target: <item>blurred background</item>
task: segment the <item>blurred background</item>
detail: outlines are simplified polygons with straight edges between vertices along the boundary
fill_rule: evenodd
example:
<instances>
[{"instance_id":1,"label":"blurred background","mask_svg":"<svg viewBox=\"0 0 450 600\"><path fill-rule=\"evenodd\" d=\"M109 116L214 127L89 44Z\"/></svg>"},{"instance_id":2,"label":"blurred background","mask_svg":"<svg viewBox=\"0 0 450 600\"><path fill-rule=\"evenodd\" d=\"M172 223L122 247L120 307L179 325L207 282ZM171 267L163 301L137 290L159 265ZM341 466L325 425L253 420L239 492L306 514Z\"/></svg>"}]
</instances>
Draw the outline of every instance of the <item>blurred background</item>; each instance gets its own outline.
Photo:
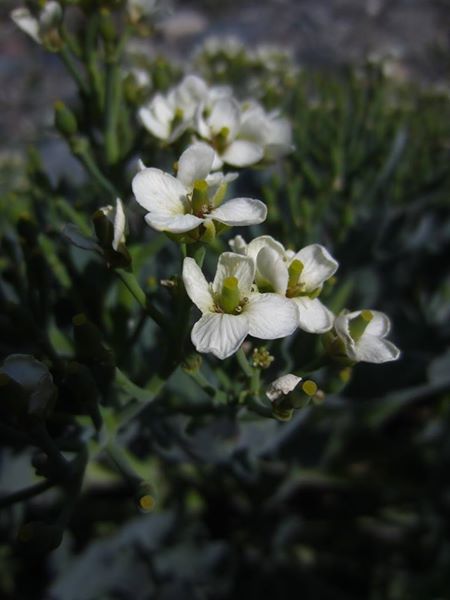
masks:
<instances>
[{"instance_id":1,"label":"blurred background","mask_svg":"<svg viewBox=\"0 0 450 600\"><path fill-rule=\"evenodd\" d=\"M211 599L255 596L331 600L444 600L450 597L450 91L450 2L446 0L201 0L185 1L162 8L154 37L133 41L134 49L156 62L166 56L176 72L194 70L213 82L230 82L244 99L256 89L268 108L280 107L292 121L296 149L280 170L242 175L243 188L268 203L270 233L296 248L316 241L330 248L341 264L336 288L326 292L333 308L368 306L387 312L393 321L392 339L402 350L401 361L385 365L358 365L348 388L329 393L323 403L297 412L288 424L265 419L239 423L229 412L198 419L171 415L154 424L151 414L133 426L129 447L145 464L159 489L160 507L150 515L139 515L125 488L93 467L61 547L33 558L9 543L0 546L0 594L9 600ZM85 174L53 128L53 103L59 99L72 103L76 92L55 54L46 53L15 27L8 13L20 3L6 0L0 5L0 200L5 208L14 189L29 190L24 183L27 148L34 144L42 154L43 169L54 186L62 176L74 185L85 185ZM30 477L30 454L7 449L0 464L0 488ZM307 336L282 350L285 364L300 364L314 342ZM284 58L269 64L267 51L252 63L244 57L264 44L282 48ZM20 508L0 513L0 533L11 536L10 527L24 516ZM182 376L166 391L168 402L182 389L188 399L197 393ZM5 336L1 343L2 358L17 349L19 341ZM94 265L90 274L94 295L106 277ZM145 276L162 277L161 269ZM212 35L222 41L207 44Z\"/></svg>"}]
</instances>

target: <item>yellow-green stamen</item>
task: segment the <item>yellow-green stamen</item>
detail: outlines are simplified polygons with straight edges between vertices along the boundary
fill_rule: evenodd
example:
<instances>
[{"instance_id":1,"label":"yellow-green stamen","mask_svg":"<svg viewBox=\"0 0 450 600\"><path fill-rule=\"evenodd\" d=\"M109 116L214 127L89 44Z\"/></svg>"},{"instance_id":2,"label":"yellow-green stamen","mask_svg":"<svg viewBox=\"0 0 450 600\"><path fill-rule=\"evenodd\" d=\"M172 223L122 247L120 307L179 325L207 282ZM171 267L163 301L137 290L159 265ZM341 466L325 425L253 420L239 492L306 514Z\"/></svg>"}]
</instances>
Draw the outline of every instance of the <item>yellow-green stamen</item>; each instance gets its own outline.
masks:
<instances>
[{"instance_id":1,"label":"yellow-green stamen","mask_svg":"<svg viewBox=\"0 0 450 600\"><path fill-rule=\"evenodd\" d=\"M366 329L369 324L373 318L372 312L368 310L363 310L359 315L350 320L349 327L350 334L352 338L355 342L359 341Z\"/></svg>"},{"instance_id":2,"label":"yellow-green stamen","mask_svg":"<svg viewBox=\"0 0 450 600\"><path fill-rule=\"evenodd\" d=\"M193 213L198 216L202 216L207 212L209 207L208 202L208 183L204 180L195 180L193 188L192 201L192 205Z\"/></svg>"},{"instance_id":3,"label":"yellow-green stamen","mask_svg":"<svg viewBox=\"0 0 450 600\"><path fill-rule=\"evenodd\" d=\"M239 290L238 281L236 277L226 277L223 283L222 290L220 297L220 306L225 313L229 314L233 314L236 310L240 304L240 294Z\"/></svg>"}]
</instances>

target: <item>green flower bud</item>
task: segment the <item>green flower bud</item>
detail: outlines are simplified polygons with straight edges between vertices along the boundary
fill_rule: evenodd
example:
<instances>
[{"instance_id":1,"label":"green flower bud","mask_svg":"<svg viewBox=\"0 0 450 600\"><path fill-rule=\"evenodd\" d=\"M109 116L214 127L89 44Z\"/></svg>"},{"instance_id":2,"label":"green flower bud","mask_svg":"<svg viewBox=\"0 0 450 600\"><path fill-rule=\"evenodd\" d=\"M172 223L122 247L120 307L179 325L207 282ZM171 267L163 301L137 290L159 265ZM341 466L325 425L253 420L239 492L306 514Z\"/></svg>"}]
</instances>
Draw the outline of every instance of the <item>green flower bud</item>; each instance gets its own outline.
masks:
<instances>
[{"instance_id":1,"label":"green flower bud","mask_svg":"<svg viewBox=\"0 0 450 600\"><path fill-rule=\"evenodd\" d=\"M182 364L182 369L186 372L190 374L196 373L200 370L202 363L202 358L200 354L196 353L190 353L184 360Z\"/></svg>"},{"instance_id":2,"label":"green flower bud","mask_svg":"<svg viewBox=\"0 0 450 600\"><path fill-rule=\"evenodd\" d=\"M137 487L135 494L135 500L137 505L141 512L147 513L152 511L155 507L156 503L153 487L147 482L142 481Z\"/></svg>"},{"instance_id":3,"label":"green flower bud","mask_svg":"<svg viewBox=\"0 0 450 600\"><path fill-rule=\"evenodd\" d=\"M72 138L76 134L78 130L78 126L76 118L73 112L61 101L56 101L54 107L54 112L55 126L62 135L67 138Z\"/></svg>"}]
</instances>

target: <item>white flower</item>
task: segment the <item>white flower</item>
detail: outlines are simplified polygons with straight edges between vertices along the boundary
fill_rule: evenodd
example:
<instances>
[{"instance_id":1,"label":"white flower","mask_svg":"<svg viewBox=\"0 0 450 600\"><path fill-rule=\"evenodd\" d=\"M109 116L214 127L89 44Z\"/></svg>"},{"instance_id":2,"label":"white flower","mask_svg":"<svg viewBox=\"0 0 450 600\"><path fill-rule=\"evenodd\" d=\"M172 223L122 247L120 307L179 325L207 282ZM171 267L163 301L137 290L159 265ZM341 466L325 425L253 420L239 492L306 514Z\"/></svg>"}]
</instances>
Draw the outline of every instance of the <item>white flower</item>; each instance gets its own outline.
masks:
<instances>
[{"instance_id":1,"label":"white flower","mask_svg":"<svg viewBox=\"0 0 450 600\"><path fill-rule=\"evenodd\" d=\"M220 173L210 174L214 158L214 152L207 144L197 143L188 148L179 158L177 178L156 168L144 168L134 178L132 184L134 194L138 203L149 211L145 218L146 222L156 230L177 233L183 233L194 229L204 223L215 221L232 226L241 226L261 223L266 219L267 208L261 201L249 198L236 198L219 205L223 192L223 186L236 175L225 176Z\"/></svg>"},{"instance_id":2,"label":"white flower","mask_svg":"<svg viewBox=\"0 0 450 600\"><path fill-rule=\"evenodd\" d=\"M339 338L343 343L347 355L353 362L360 362L381 363L395 360L399 358L400 354L400 350L392 343L384 338L389 334L391 326L389 318L383 312L368 310L362 310L339 315L336 319L334 325L336 333Z\"/></svg>"},{"instance_id":3,"label":"white flower","mask_svg":"<svg viewBox=\"0 0 450 600\"><path fill-rule=\"evenodd\" d=\"M209 141L216 151L215 168L219 168L225 163L237 167L245 167L259 162L264 157L264 146L259 142L245 139L245 136L240 136L241 119L242 119L240 106L234 98L225 97L218 99L209 106L202 104L197 111L195 120L197 132L201 138Z\"/></svg>"},{"instance_id":4,"label":"white flower","mask_svg":"<svg viewBox=\"0 0 450 600\"><path fill-rule=\"evenodd\" d=\"M297 376L293 374L287 374L273 381L267 388L266 395L272 403L293 391L302 380L302 378Z\"/></svg>"},{"instance_id":5,"label":"white flower","mask_svg":"<svg viewBox=\"0 0 450 600\"><path fill-rule=\"evenodd\" d=\"M275 160L287 154L293 150L292 139L292 131L290 123L286 118L280 117L278 112L274 111L267 113L262 106L255 102L247 102L242 107L241 125L238 136L255 142L264 148L264 158L271 161Z\"/></svg>"},{"instance_id":6,"label":"white flower","mask_svg":"<svg viewBox=\"0 0 450 600\"><path fill-rule=\"evenodd\" d=\"M229 88L223 87L215 87L209 88L205 81L196 75L188 75L165 95L157 93L148 104L139 109L138 114L140 120L145 128L156 137L162 140L172 142L179 138L192 124L194 115L202 103L208 104L211 100L230 94Z\"/></svg>"},{"instance_id":7,"label":"white flower","mask_svg":"<svg viewBox=\"0 0 450 600\"><path fill-rule=\"evenodd\" d=\"M260 105L254 102L246 102L240 106L234 98L228 97L220 97L208 106L204 103L199 107L196 116L196 128L200 137L209 141L216 150L217 156L215 163L215 168L220 168L225 163L237 167L243 167L255 164L264 158L268 160L273 160L286 154L293 149L291 127L288 120L280 117L276 112L266 113Z\"/></svg>"},{"instance_id":8,"label":"white flower","mask_svg":"<svg viewBox=\"0 0 450 600\"><path fill-rule=\"evenodd\" d=\"M59 3L52 0L45 4L38 17L35 17L28 8L23 7L15 9L11 12L11 18L19 28L31 37L35 41L41 45L44 35L50 30L61 22L62 18L62 9Z\"/></svg>"},{"instance_id":9,"label":"white flower","mask_svg":"<svg viewBox=\"0 0 450 600\"><path fill-rule=\"evenodd\" d=\"M164 3L159 0L127 0L127 10L130 21L135 24L144 18L149 18L153 16L158 12L164 7Z\"/></svg>"},{"instance_id":10,"label":"white flower","mask_svg":"<svg viewBox=\"0 0 450 600\"><path fill-rule=\"evenodd\" d=\"M312 244L295 253L284 248L282 244L270 236L259 236L246 245L243 238L236 237L230 242L236 250L254 259L256 264L256 283L260 291L271 291L287 297L296 305L298 312L298 325L302 330L312 333L324 333L332 328L334 320L334 314L327 309L317 297L320 292L325 281L331 277L337 269L338 264L325 248L318 244Z\"/></svg>"},{"instance_id":11,"label":"white flower","mask_svg":"<svg viewBox=\"0 0 450 600\"><path fill-rule=\"evenodd\" d=\"M255 272L255 263L251 258L228 252L222 254L219 259L216 273L212 284L208 284L201 270L192 258L185 258L183 266L183 280L186 291L192 301L202 311L202 317L195 324L191 333L191 340L198 352L211 353L222 360L235 353L248 335L263 339L275 339L291 335L296 328L296 311L292 303L278 295L269 293L261 294L254 292L252 288Z\"/></svg>"},{"instance_id":12,"label":"white flower","mask_svg":"<svg viewBox=\"0 0 450 600\"><path fill-rule=\"evenodd\" d=\"M112 243L113 249L117 252L120 244L125 244L126 217L121 200L117 197L115 209L111 204L100 208L100 210L112 224L114 233Z\"/></svg>"}]
</instances>

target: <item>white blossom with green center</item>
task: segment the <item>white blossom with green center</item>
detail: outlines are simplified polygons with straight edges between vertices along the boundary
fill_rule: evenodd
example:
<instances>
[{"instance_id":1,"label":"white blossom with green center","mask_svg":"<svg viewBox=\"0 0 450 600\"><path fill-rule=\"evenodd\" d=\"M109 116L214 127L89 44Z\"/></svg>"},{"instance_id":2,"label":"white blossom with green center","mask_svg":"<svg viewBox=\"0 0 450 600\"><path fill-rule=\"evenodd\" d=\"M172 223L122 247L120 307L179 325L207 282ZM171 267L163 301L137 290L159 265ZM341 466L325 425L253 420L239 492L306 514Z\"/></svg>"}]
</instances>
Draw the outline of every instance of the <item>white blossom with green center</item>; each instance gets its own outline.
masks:
<instances>
[{"instance_id":1,"label":"white blossom with green center","mask_svg":"<svg viewBox=\"0 0 450 600\"><path fill-rule=\"evenodd\" d=\"M134 178L132 184L134 194L138 203L149 211L144 220L154 229L174 233L183 233L192 230L209 221L215 221L231 226L242 226L261 223L266 219L267 208L260 200L248 198L235 198L220 204L224 191L224 185L236 176L232 174L225 176L220 173L211 173L215 153L207 144L197 143L187 149L179 159L177 176L175 177L156 168L143 168Z\"/></svg>"},{"instance_id":2,"label":"white blossom with green center","mask_svg":"<svg viewBox=\"0 0 450 600\"><path fill-rule=\"evenodd\" d=\"M312 333L324 333L332 328L334 320L334 314L316 297L320 294L323 284L337 271L338 263L323 246L316 244L307 246L296 253L285 249L283 245L270 236L261 236L246 244L241 236L237 236L230 243L235 250L252 258L256 265L256 284L261 292L274 292L291 299L297 308L298 318L298 325L302 330Z\"/></svg>"},{"instance_id":3,"label":"white blossom with green center","mask_svg":"<svg viewBox=\"0 0 450 600\"><path fill-rule=\"evenodd\" d=\"M194 259L186 258L183 265L183 280L186 291L192 301L202 313L202 317L195 323L191 335L192 342L199 353L211 353L223 360L236 352L248 335L263 339L276 339L291 335L297 326L296 308L289 300L273 293L259 293L254 289L255 263L251 258L226 251L219 258L217 269L213 282L209 284Z\"/></svg>"},{"instance_id":4,"label":"white blossom with green center","mask_svg":"<svg viewBox=\"0 0 450 600\"><path fill-rule=\"evenodd\" d=\"M367 310L361 310L339 315L336 319L334 325L336 334L343 344L346 353L350 360L357 362L382 363L399 359L400 354L400 350L391 342L385 339L389 333L391 326L389 318L383 313L379 311Z\"/></svg>"},{"instance_id":5,"label":"white blossom with green center","mask_svg":"<svg viewBox=\"0 0 450 600\"><path fill-rule=\"evenodd\" d=\"M229 88L219 86L210 88L202 78L194 75L187 75L180 83L175 86L166 94L157 93L148 104L139 109L138 116L144 127L157 138L171 143L177 139L192 125L194 116L199 106L210 98L228 96L231 92Z\"/></svg>"},{"instance_id":6,"label":"white blossom with green center","mask_svg":"<svg viewBox=\"0 0 450 600\"><path fill-rule=\"evenodd\" d=\"M44 38L53 28L57 28L62 21L63 13L61 6L58 2L52 0L46 3L36 17L27 7L21 7L13 10L10 15L12 19L19 28L28 35L36 42L41 44Z\"/></svg>"}]
</instances>

